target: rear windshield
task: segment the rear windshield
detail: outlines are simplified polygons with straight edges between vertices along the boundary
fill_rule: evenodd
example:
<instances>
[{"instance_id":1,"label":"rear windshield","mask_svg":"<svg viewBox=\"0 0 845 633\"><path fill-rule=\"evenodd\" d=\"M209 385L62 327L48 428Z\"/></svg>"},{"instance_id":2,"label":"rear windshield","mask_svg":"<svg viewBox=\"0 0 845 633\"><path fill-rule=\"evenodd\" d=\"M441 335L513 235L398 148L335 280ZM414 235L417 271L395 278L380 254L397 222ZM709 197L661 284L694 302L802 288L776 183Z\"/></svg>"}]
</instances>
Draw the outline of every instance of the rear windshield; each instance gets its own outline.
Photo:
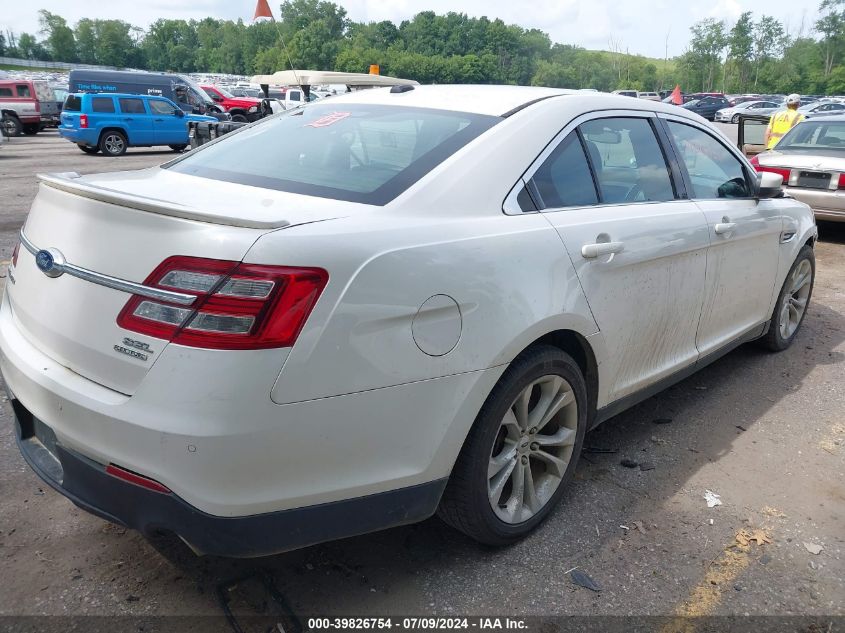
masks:
<instances>
[{"instance_id":1,"label":"rear windshield","mask_svg":"<svg viewBox=\"0 0 845 633\"><path fill-rule=\"evenodd\" d=\"M791 150L807 150L811 151L826 150L836 153L845 153L845 121L826 122L820 121L805 121L796 126L785 135L777 145L776 151Z\"/></svg>"},{"instance_id":2,"label":"rear windshield","mask_svg":"<svg viewBox=\"0 0 845 633\"><path fill-rule=\"evenodd\" d=\"M63 110L69 112L79 112L81 109L81 97L75 94L71 94L67 96L67 97L63 106Z\"/></svg>"},{"instance_id":3,"label":"rear windshield","mask_svg":"<svg viewBox=\"0 0 845 633\"><path fill-rule=\"evenodd\" d=\"M225 137L219 142L165 166L178 172L218 180L320 197L379 205L386 204L463 146L501 120L497 117L458 112L382 105L344 104L334 102L288 111Z\"/></svg>"}]
</instances>

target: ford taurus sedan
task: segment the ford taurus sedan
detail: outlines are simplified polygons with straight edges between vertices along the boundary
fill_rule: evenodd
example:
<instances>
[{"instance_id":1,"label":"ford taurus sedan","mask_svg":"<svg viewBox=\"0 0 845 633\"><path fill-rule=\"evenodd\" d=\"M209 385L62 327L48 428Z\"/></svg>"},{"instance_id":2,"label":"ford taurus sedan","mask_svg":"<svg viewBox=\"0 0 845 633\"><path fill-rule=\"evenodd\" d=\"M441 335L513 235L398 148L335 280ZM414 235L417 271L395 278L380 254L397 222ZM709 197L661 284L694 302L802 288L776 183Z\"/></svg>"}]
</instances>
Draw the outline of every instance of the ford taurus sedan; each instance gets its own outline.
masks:
<instances>
[{"instance_id":1,"label":"ford taurus sedan","mask_svg":"<svg viewBox=\"0 0 845 633\"><path fill-rule=\"evenodd\" d=\"M782 195L778 174L755 174L747 160L701 118L680 108L644 100L530 87L426 86L363 91L264 119L157 168L99 175L44 175L13 259L0 314L0 365L15 415L18 444L26 461L48 484L91 513L144 532L171 531L201 553L251 557L439 516L482 543L506 544L527 534L551 513L571 479L587 430L750 340L780 351L795 341L813 288L816 226L805 204Z\"/></svg>"},{"instance_id":2,"label":"ford taurus sedan","mask_svg":"<svg viewBox=\"0 0 845 633\"><path fill-rule=\"evenodd\" d=\"M845 221L845 115L831 115L799 123L780 140L774 149L755 156L751 162L759 172L781 175L788 194L812 207L818 220Z\"/></svg>"}]
</instances>

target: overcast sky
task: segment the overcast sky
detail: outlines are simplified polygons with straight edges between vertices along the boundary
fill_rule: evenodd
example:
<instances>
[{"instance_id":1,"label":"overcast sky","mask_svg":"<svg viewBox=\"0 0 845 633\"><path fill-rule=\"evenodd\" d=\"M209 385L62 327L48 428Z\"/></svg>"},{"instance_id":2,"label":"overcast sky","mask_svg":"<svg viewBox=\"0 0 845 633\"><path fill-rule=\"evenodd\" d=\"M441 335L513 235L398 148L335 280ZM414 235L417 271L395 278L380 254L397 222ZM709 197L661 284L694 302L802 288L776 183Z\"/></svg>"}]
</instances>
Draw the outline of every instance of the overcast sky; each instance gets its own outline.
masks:
<instances>
[{"instance_id":1,"label":"overcast sky","mask_svg":"<svg viewBox=\"0 0 845 633\"><path fill-rule=\"evenodd\" d=\"M697 20L708 17L727 20L731 25L742 11L751 10L757 17L765 13L782 20L794 36L804 23L805 34L817 17L818 0L705 0L695 3L676 0L462 0L339 0L351 19L358 21L393 20L396 24L423 10L433 10L440 15L454 9L478 17L483 15L547 32L555 42L574 44L593 49L609 49L611 39L623 50L660 58L664 56L667 37L669 57L685 52L690 27ZM37 11L40 6L65 17L72 26L82 17L121 19L143 27L160 18L198 19L209 16L222 19L252 19L255 0L107 0L74 0L46 5L8 0L0 16L0 28L34 33L38 30ZM269 0L277 17L279 0Z\"/></svg>"}]
</instances>

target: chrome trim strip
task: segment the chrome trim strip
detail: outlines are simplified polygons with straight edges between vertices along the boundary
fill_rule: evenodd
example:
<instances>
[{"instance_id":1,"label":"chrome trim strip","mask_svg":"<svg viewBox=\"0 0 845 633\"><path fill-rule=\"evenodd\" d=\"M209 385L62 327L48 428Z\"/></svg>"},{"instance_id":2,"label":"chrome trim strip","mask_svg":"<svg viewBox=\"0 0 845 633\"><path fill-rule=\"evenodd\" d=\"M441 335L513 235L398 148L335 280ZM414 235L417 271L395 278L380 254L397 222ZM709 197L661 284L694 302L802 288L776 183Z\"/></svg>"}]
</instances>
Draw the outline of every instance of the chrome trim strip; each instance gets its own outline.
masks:
<instances>
[{"instance_id":1,"label":"chrome trim strip","mask_svg":"<svg viewBox=\"0 0 845 633\"><path fill-rule=\"evenodd\" d=\"M192 305L196 299L195 295L159 289L99 273L66 262L55 266L64 273L92 283L120 291L185 306ZM20 235L21 244L34 256L41 250L29 240L21 228Z\"/></svg>"}]
</instances>

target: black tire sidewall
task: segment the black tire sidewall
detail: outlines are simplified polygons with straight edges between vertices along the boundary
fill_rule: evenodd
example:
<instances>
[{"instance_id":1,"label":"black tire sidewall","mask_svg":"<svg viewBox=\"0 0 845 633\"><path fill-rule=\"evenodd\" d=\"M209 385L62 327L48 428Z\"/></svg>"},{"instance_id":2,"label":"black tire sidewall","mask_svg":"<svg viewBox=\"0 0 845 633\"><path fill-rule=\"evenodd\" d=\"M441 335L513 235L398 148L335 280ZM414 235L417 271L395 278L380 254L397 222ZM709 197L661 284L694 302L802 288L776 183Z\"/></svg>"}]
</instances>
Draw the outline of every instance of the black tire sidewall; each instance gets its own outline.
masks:
<instances>
[{"instance_id":1,"label":"black tire sidewall","mask_svg":"<svg viewBox=\"0 0 845 633\"><path fill-rule=\"evenodd\" d=\"M13 116L8 116L3 118L2 122L5 129L10 129L6 126L12 127L11 128L8 133L8 137L13 137L20 136L23 130L23 126L19 119Z\"/></svg>"},{"instance_id":2,"label":"black tire sidewall","mask_svg":"<svg viewBox=\"0 0 845 633\"><path fill-rule=\"evenodd\" d=\"M530 362L524 363L515 362L488 398L477 421L480 436L473 459L472 478L472 503L487 529L501 538L503 543L512 541L528 533L546 518L556 505L573 477L583 443L587 421L587 400L586 385L577 364L567 355L556 348L549 347L542 350L539 354L526 356ZM521 391L531 382L548 374L557 374L567 380L573 389L578 407L578 431L571 459L560 485L552 497L538 513L527 521L517 524L507 524L496 516L489 502L486 476L492 447L502 419Z\"/></svg>"},{"instance_id":3,"label":"black tire sidewall","mask_svg":"<svg viewBox=\"0 0 845 633\"><path fill-rule=\"evenodd\" d=\"M775 306L770 325L773 335L771 340L777 350L785 350L792 344L800 331L804 320L807 315L814 287L816 268L814 253L813 249L805 245L801 250L787 273ZM791 278L797 268L805 259L810 261L812 273L811 286L804 312L795 330L789 339L784 339L780 332L780 315L789 290Z\"/></svg>"}]
</instances>

